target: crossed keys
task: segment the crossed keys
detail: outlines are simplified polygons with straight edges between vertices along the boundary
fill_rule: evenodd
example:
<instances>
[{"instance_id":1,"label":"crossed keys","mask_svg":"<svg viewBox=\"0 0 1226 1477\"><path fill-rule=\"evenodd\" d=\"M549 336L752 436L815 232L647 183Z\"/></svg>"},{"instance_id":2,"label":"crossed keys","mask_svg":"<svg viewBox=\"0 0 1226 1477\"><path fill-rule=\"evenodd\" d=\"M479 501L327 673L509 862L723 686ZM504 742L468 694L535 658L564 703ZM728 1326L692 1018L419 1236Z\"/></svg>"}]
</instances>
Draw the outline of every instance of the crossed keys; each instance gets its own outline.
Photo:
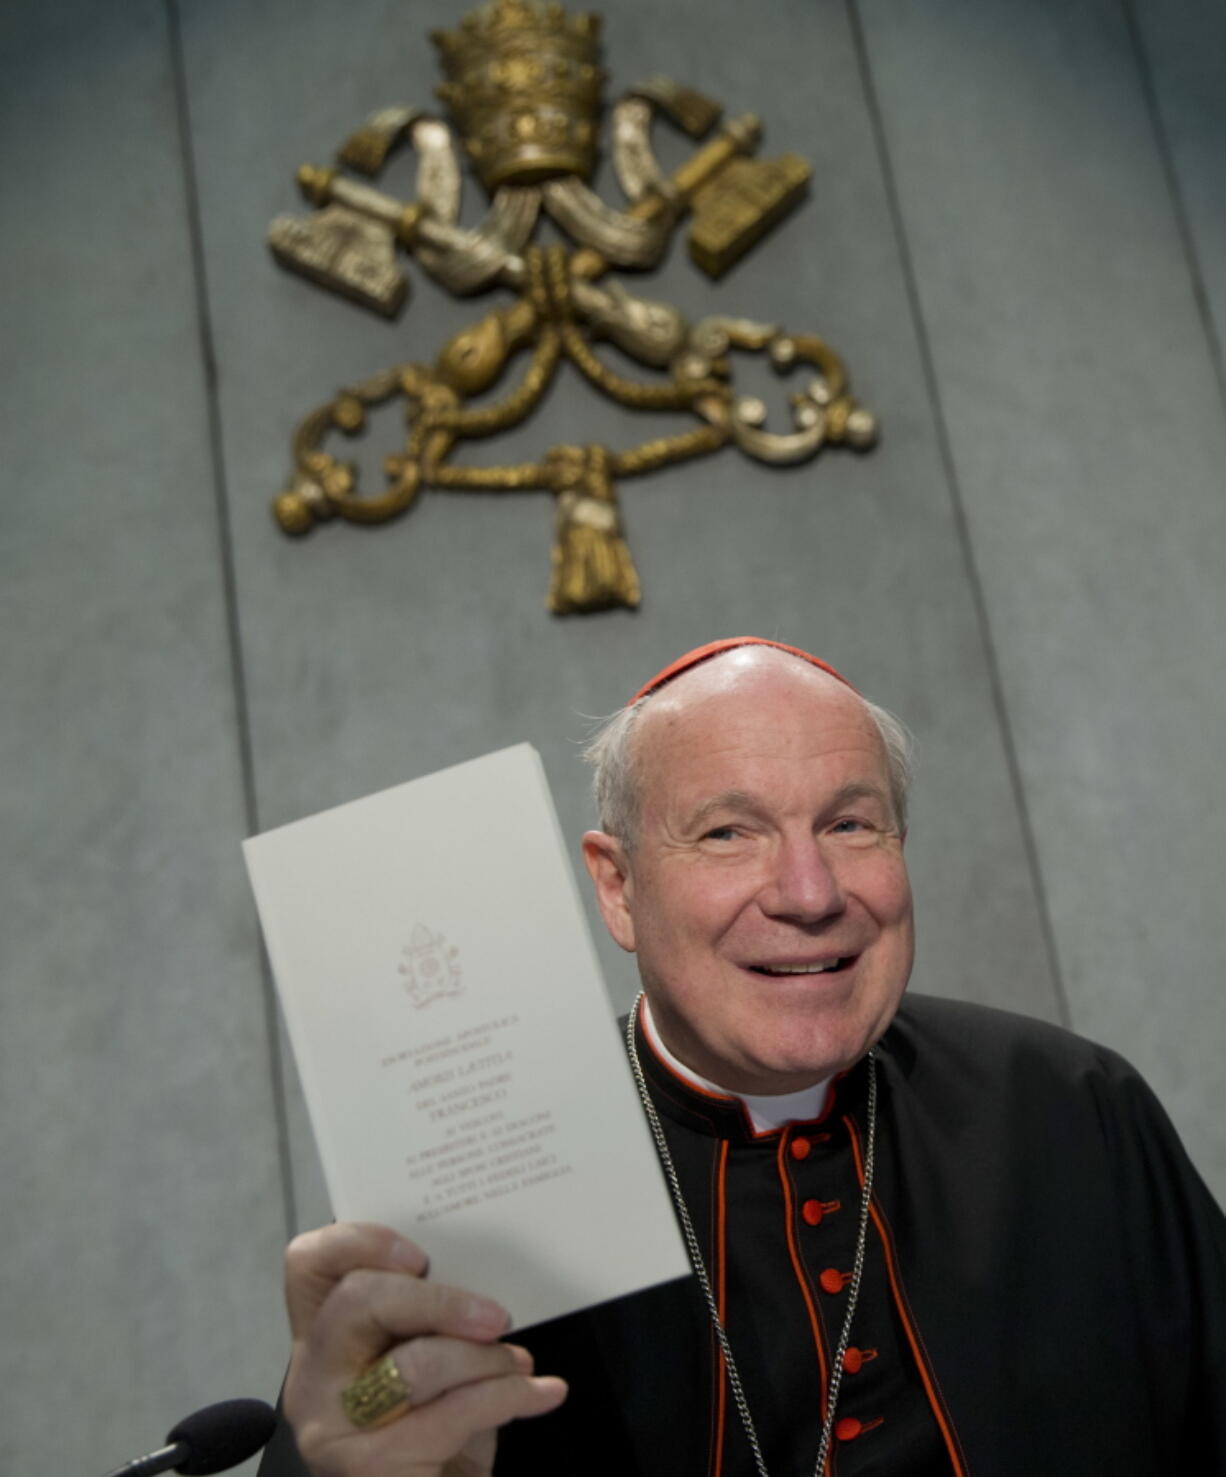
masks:
<instances>
[{"instance_id":1,"label":"crossed keys","mask_svg":"<svg viewBox=\"0 0 1226 1477\"><path fill-rule=\"evenodd\" d=\"M600 73L592 64L599 17L571 15L529 0L497 0L463 20L460 31L435 36L457 82L439 89L457 116L465 146L493 197L485 221L473 230L459 228L460 174L448 125L412 108L376 113L339 151L339 162L373 177L399 143L408 140L417 157L417 199L408 204L332 168L301 167L297 179L316 214L275 219L268 240L281 263L390 317L400 308L408 286L395 258L398 245L456 295L504 286L517 295L453 336L432 364L401 363L339 393L305 417L293 435L294 472L273 508L284 531L297 535L330 518L376 524L406 512L424 488L494 491L545 490L556 498L548 608L556 614L638 605L641 587L623 532L614 481L712 453L731 442L756 461L775 464L804 461L828 442L865 450L875 440L875 419L851 398L842 360L822 339L746 319L712 316L690 323L671 305L634 296L616 279L601 283L613 267L647 267L661 257L683 216L692 215L691 256L709 275L718 276L802 198L810 170L799 156L754 160L762 129L752 114L730 120L669 176L662 172L649 141L652 117L660 111L696 138L709 134L721 110L699 94L657 77L620 99L613 112L613 164L629 206L615 211L582 183L591 163ZM698 426L617 452L600 445L552 447L536 462L490 467L458 465L451 456L464 441L493 436L527 419L565 359L606 397L629 408L689 412ZM409 433L403 449L385 458L386 489L375 496L359 494L356 470L324 447L331 432L360 433L372 407L402 396ZM733 391L732 350L764 352L779 372L806 365L814 374L791 396L792 430L769 431L763 401ZM632 379L607 367L592 346L612 343L655 377ZM575 249L529 244L542 209L578 244ZM520 355L528 357L517 385L490 403L468 403L493 388Z\"/></svg>"}]
</instances>

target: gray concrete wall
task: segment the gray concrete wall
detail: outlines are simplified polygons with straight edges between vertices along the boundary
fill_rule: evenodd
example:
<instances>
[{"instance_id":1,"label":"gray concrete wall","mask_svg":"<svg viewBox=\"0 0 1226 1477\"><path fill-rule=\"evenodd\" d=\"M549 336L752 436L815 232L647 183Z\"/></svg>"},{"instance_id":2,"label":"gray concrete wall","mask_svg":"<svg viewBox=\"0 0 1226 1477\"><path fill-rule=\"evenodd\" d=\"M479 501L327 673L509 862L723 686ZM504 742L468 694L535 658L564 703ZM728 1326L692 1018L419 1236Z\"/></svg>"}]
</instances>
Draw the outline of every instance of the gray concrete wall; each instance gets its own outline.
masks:
<instances>
[{"instance_id":1,"label":"gray concrete wall","mask_svg":"<svg viewBox=\"0 0 1226 1477\"><path fill-rule=\"evenodd\" d=\"M0 541L4 1028L0 1035L4 1264L0 1280L0 1424L12 1473L90 1473L149 1447L188 1408L235 1392L275 1395L284 1355L278 1252L288 1230L327 1216L297 1088L271 1004L237 846L241 836L522 738L541 748L569 834L588 821L576 740L666 658L712 635L759 631L823 651L917 730L922 762L910 847L922 918L916 986L1053 1018L1119 1048L1147 1072L1219 1197L1226 1194L1221 1059L1226 1023L1222 784L1226 411L1221 345L1226 303L1226 11L1209 0L766 0L751 12L740 0L605 0L613 89L663 70L765 118L767 153L798 149L816 165L810 202L714 288L676 250L646 288L695 314L731 310L821 332L843 351L885 434L871 458L830 451L811 466L772 474L734 453L622 486L623 511L646 591L642 611L556 621L543 612L552 513L545 496L427 495L401 524L373 532L334 525L291 545L268 518L296 418L342 383L434 348L476 313L415 272L415 301L400 325L385 324L278 271L260 244L268 218L295 205L294 166L321 161L374 105L428 101L437 76L425 32L456 17L454 0L130 0L105 6L54 0L0 19L0 154L6 186L0 298L1 402L9 483ZM513 444L527 455L559 440L637 440L641 428L568 382ZM625 1006L632 970L606 946L610 993Z\"/></svg>"}]
</instances>

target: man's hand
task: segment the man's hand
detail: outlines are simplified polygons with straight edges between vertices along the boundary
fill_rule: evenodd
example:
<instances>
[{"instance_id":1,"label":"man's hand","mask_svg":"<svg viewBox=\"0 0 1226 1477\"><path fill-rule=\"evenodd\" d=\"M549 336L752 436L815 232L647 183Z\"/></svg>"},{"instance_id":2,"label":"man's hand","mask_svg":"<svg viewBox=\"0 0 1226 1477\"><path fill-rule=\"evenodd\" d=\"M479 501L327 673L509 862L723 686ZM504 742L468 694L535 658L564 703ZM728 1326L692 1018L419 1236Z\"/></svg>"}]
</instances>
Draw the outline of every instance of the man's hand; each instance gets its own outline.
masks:
<instances>
[{"instance_id":1,"label":"man's hand","mask_svg":"<svg viewBox=\"0 0 1226 1477\"><path fill-rule=\"evenodd\" d=\"M492 1469L498 1427L515 1418L546 1413L560 1404L568 1392L564 1380L532 1376L532 1358L525 1349L498 1341L510 1321L505 1310L485 1298L426 1281L427 1257L416 1245L387 1228L368 1224L337 1224L296 1237L286 1252L286 1294L293 1344L282 1404L303 1459L315 1477L485 1477ZM364 1429L354 1426L342 1405L341 1394L370 1365L390 1353L410 1394L410 1409L389 1423Z\"/></svg>"}]
</instances>

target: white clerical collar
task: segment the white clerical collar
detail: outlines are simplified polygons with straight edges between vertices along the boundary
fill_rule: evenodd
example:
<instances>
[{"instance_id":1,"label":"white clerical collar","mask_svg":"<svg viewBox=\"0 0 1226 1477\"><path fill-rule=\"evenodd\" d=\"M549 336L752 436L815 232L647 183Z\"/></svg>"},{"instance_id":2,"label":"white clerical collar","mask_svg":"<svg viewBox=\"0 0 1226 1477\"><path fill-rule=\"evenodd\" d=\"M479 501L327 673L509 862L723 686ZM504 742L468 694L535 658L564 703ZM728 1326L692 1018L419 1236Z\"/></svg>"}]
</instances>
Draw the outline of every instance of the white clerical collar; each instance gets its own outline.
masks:
<instances>
[{"instance_id":1,"label":"white clerical collar","mask_svg":"<svg viewBox=\"0 0 1226 1477\"><path fill-rule=\"evenodd\" d=\"M813 1120L819 1117L823 1109L831 1078L827 1078L810 1087L786 1094L747 1095L733 1092L699 1075L673 1055L664 1044L654 1024L648 999L643 995L638 1014L649 1044L665 1064L679 1077L704 1091L738 1100L742 1103L756 1133L771 1132L788 1122Z\"/></svg>"}]
</instances>

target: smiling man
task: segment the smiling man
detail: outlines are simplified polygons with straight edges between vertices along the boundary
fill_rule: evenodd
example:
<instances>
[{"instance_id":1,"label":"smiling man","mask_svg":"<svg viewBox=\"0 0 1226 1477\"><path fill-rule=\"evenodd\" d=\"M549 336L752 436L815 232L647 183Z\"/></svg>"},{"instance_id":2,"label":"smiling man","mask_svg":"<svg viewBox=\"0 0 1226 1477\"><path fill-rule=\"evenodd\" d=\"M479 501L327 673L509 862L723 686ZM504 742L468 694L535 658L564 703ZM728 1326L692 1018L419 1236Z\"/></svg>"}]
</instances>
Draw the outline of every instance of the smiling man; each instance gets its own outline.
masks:
<instances>
[{"instance_id":1,"label":"smiling man","mask_svg":"<svg viewBox=\"0 0 1226 1477\"><path fill-rule=\"evenodd\" d=\"M1226 1473L1226 1225L1144 1083L1116 1056L1061 1030L999 1011L904 995L913 953L911 894L904 859L908 757L904 732L821 660L793 648L745 637L692 651L650 682L591 744L602 829L584 836L583 853L611 936L636 955L644 988L627 1024L627 1052L694 1264L694 1276L528 1331L522 1347L499 1343L507 1315L479 1296L429 1282L423 1252L386 1229L337 1225L296 1240L286 1261L294 1347L283 1404L302 1456L316 1477L505 1477L795 1477L804 1473L898 1477L1154 1477L1173 1472ZM301 1470L286 1427L264 1465L269 1474Z\"/></svg>"},{"instance_id":2,"label":"smiling man","mask_svg":"<svg viewBox=\"0 0 1226 1477\"><path fill-rule=\"evenodd\" d=\"M635 953L651 1015L662 1041L691 1068L737 1093L779 1094L804 1089L854 1065L882 1034L898 1006L910 972L913 949L910 889L903 857L905 788L891 776L881 725L869 707L839 676L785 651L748 643L715 652L641 696L592 748L598 771L609 764L612 745L632 746L631 784L628 796L601 795L604 816L615 815L618 834L588 832L583 848L605 922L618 945Z\"/></svg>"}]
</instances>

